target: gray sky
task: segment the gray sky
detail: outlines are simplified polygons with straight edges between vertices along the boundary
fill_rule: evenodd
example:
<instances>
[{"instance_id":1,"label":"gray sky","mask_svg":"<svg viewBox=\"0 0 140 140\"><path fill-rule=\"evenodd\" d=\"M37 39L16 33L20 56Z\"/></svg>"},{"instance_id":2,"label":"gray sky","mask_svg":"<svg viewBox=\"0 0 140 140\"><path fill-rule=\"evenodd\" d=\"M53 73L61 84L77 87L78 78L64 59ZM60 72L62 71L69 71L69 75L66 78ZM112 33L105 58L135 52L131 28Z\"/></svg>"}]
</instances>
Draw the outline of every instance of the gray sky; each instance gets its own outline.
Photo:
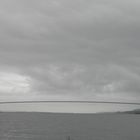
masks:
<instances>
[{"instance_id":1,"label":"gray sky","mask_svg":"<svg viewBox=\"0 0 140 140\"><path fill-rule=\"evenodd\" d=\"M140 0L10 0L0 0L0 101L19 100L95 100L120 101L140 101Z\"/></svg>"}]
</instances>

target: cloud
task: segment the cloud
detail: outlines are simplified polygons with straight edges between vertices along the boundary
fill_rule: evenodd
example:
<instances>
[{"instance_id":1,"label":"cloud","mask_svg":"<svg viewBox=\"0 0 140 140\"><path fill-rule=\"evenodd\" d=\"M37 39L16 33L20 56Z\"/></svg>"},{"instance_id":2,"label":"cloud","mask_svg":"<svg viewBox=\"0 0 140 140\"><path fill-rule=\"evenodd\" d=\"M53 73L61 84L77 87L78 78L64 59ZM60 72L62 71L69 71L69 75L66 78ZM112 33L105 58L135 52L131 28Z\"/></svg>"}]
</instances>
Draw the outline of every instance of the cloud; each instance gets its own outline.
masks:
<instances>
[{"instance_id":1,"label":"cloud","mask_svg":"<svg viewBox=\"0 0 140 140\"><path fill-rule=\"evenodd\" d=\"M29 77L21 75L17 73L7 72L3 71L5 72L0 72L0 96L1 100L4 100L6 98L13 98L13 95L15 99L19 98L21 96L22 96L21 98L24 98L24 96L28 96L29 91L30 93L30 88Z\"/></svg>"},{"instance_id":2,"label":"cloud","mask_svg":"<svg viewBox=\"0 0 140 140\"><path fill-rule=\"evenodd\" d=\"M80 90L80 89L82 86L84 81L81 80L80 77L82 73L84 73L85 70L84 67L77 65L58 65L51 64L41 67L32 67L25 72L25 74L29 75L31 77L32 81L32 88L36 91L40 93L46 94L50 94L49 92L51 92L51 94L63 94L67 94L67 92L72 92L76 90Z\"/></svg>"},{"instance_id":3,"label":"cloud","mask_svg":"<svg viewBox=\"0 0 140 140\"><path fill-rule=\"evenodd\" d=\"M39 96L40 95L44 97L45 95L53 98L53 97L58 96L58 100L63 99L62 96L65 98L70 99L72 98L75 99L95 100L96 99L109 100L113 99L114 100L125 100L129 99L134 100L136 96L137 97L139 98L139 86L140 78L139 74L137 74L129 70L122 66L114 65L96 65L88 67L86 65L66 64L51 64L41 67L31 67L25 71L24 70L24 75L30 76L31 81L30 85L31 85L32 92ZM59 98L59 94L60 96L62 98Z\"/></svg>"},{"instance_id":4,"label":"cloud","mask_svg":"<svg viewBox=\"0 0 140 140\"><path fill-rule=\"evenodd\" d=\"M17 83L28 83L30 88L27 95L20 95L25 97L25 99L42 97L48 99L65 98L72 99L76 98L81 99L87 99L104 98L108 99L112 98L118 100L122 98L125 99L139 99L140 68L140 43L139 38L140 34L139 27L140 23L139 12L140 2L137 0L132 1L120 0L116 1L106 0L107 1L99 0L77 0L73 1L65 0L29 0L14 0L10 1L6 0L0 0L0 39L0 72L3 78L1 81L1 89L8 91L16 98L18 95L16 94L22 90L21 85L17 85L16 93L9 87ZM5 77L10 77L7 72L9 70L10 75L14 75L15 79L8 79L5 81ZM16 81L10 85L6 86L8 81ZM30 81L23 80L25 77L29 77ZM18 81L19 76L21 81Z\"/></svg>"}]
</instances>

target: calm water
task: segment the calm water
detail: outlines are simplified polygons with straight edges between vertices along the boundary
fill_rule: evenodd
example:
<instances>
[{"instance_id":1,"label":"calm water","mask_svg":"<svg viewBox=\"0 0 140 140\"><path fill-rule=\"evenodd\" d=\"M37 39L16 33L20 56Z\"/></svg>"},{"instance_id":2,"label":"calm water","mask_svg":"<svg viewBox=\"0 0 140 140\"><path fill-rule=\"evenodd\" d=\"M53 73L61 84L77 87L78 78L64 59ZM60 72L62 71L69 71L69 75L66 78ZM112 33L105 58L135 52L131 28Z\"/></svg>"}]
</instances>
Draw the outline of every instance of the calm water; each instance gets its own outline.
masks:
<instances>
[{"instance_id":1,"label":"calm water","mask_svg":"<svg viewBox=\"0 0 140 140\"><path fill-rule=\"evenodd\" d=\"M140 108L140 106L132 105L128 105L110 104L99 104L93 103L95 104L89 103L68 103L70 102L64 103L60 103L62 102L57 103L53 103L49 102L51 103L29 103L23 104L25 103L17 104L0 104L0 111L23 111L44 112L56 112L73 113L90 113L103 112L120 111L131 110L135 109Z\"/></svg>"},{"instance_id":2,"label":"calm water","mask_svg":"<svg viewBox=\"0 0 140 140\"><path fill-rule=\"evenodd\" d=\"M64 140L68 140L69 135L71 140L140 140L140 117L139 115L117 114L94 114L90 115L86 114L62 114L34 113L0 113L0 140Z\"/></svg>"}]
</instances>

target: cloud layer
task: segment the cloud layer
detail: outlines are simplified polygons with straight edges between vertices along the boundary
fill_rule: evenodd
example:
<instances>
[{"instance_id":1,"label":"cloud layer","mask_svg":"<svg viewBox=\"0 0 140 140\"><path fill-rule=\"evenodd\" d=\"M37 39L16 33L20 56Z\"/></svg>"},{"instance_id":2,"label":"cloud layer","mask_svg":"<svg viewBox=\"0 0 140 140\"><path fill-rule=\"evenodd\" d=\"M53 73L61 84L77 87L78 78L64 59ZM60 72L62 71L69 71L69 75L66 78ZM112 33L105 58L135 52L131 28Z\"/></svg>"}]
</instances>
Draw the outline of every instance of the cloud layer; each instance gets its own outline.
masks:
<instances>
[{"instance_id":1,"label":"cloud layer","mask_svg":"<svg viewBox=\"0 0 140 140\"><path fill-rule=\"evenodd\" d=\"M14 0L10 1L6 0L1 0L0 3L0 60L0 96L1 100L14 100L23 99L28 100L32 99L61 100L92 100L96 99L103 100L140 100L140 46L140 19L139 15L140 11L140 2L137 0L120 0L116 1L106 0L76 0L72 1L66 0Z\"/></svg>"}]
</instances>

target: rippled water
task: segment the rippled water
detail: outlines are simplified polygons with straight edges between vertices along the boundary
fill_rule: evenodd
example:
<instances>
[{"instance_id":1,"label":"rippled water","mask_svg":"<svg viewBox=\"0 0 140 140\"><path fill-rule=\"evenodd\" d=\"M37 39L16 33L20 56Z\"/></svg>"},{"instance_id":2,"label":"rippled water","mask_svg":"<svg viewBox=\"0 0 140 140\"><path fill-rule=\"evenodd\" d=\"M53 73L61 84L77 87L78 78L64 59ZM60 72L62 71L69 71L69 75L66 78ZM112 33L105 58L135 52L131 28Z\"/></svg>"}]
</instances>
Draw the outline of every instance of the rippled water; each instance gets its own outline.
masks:
<instances>
[{"instance_id":1,"label":"rippled water","mask_svg":"<svg viewBox=\"0 0 140 140\"><path fill-rule=\"evenodd\" d=\"M60 114L38 113L0 113L0 140L70 140L68 139L75 140L140 140L140 117L139 115L119 114L94 114L90 115L86 114Z\"/></svg>"}]
</instances>

